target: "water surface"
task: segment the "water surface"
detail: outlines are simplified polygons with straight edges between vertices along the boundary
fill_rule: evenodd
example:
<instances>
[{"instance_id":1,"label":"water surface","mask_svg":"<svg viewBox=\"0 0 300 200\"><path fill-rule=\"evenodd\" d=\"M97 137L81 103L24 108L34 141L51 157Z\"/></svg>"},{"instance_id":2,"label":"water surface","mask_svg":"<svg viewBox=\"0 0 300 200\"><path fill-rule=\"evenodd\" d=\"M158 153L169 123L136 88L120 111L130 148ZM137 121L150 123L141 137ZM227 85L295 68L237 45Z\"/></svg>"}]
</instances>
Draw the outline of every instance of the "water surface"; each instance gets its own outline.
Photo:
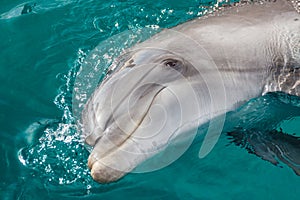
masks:
<instances>
[{"instance_id":1,"label":"water surface","mask_svg":"<svg viewBox=\"0 0 300 200\"><path fill-rule=\"evenodd\" d=\"M203 137L201 133L205 131L205 126L199 128L199 136L189 150L179 159L166 168L153 172L141 174L130 174L118 182L106 185L95 183L91 178L86 165L88 153L81 141L72 107L73 91L77 73L87 56L102 42L113 36L126 31L146 27L151 29L168 28L202 15L205 10L204 6L213 6L216 1L176 0L168 0L159 2L140 0L104 0L98 1L68 0L42 1L2 0L0 8L0 120L0 171L0 199L118 199L122 198L135 199L298 199L300 180L287 166L277 167L250 154L245 150L230 144L229 140L224 134L211 153L203 159L198 159L198 153ZM228 114L228 121L225 128L240 127L247 129L263 127L262 131L281 128L286 132L299 134L299 99L287 100L290 96L280 95L267 95L250 101L237 111ZM119 49L113 49L112 55L124 47L120 42ZM105 64L98 69L105 72Z\"/></svg>"}]
</instances>

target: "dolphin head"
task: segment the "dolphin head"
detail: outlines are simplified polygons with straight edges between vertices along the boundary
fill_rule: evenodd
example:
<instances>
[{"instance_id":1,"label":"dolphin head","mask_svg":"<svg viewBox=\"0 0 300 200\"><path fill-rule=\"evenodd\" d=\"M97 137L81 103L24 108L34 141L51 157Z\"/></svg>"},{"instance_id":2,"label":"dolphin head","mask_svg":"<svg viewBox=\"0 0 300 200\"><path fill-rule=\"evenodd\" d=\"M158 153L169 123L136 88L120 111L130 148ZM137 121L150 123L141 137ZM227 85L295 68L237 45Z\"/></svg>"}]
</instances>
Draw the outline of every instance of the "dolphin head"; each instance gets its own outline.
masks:
<instances>
[{"instance_id":1,"label":"dolphin head","mask_svg":"<svg viewBox=\"0 0 300 200\"><path fill-rule=\"evenodd\" d=\"M118 180L126 174L134 169L141 163L164 149L170 142L173 139L181 126L198 118L199 112L198 98L195 92L195 77L199 74L192 64L184 58L167 50L152 48L143 48L126 53L120 57L118 61L111 66L111 72L95 91L87 103L82 115L83 132L87 144L94 147L88 159L88 165L91 170L91 174L95 181L106 183Z\"/></svg>"}]
</instances>

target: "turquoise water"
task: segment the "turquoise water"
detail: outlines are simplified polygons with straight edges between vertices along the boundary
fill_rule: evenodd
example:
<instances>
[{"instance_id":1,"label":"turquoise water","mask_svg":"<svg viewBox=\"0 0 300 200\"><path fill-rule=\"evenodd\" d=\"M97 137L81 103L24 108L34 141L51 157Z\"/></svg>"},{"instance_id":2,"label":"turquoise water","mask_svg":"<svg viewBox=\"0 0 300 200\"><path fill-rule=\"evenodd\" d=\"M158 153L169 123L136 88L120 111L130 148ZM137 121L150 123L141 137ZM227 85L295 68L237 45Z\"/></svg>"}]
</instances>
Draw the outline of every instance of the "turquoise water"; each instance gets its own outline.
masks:
<instances>
[{"instance_id":1,"label":"turquoise water","mask_svg":"<svg viewBox=\"0 0 300 200\"><path fill-rule=\"evenodd\" d=\"M300 195L300 177L295 175L291 169L282 164L278 167L247 153L247 151L232 144L224 134L210 154L202 160L197 157L206 127L199 127L199 135L189 150L179 159L167 167L154 172L139 174L130 174L118 182L106 185L95 183L91 178L86 164L88 153L81 141L72 104L76 74L82 66L89 67L83 63L95 48L113 35L117 35L129 29L133 30L144 27L152 29L171 27L203 14L203 5L213 6L216 2L190 0L184 1L168 0L159 2L140 0L97 1L87 0L24 1L20 0L2 0L0 8L0 82L0 160L0 199L151 199L297 199ZM228 114L224 132L238 126L247 129L257 128L262 131L274 130L281 128L288 133L300 134L300 99L281 94L272 94L249 101L237 111ZM121 49L126 47L125 43L119 42L116 49L111 53L115 56ZM98 68L102 73L111 60L107 60ZM92 74L93 78L100 72Z\"/></svg>"}]
</instances>

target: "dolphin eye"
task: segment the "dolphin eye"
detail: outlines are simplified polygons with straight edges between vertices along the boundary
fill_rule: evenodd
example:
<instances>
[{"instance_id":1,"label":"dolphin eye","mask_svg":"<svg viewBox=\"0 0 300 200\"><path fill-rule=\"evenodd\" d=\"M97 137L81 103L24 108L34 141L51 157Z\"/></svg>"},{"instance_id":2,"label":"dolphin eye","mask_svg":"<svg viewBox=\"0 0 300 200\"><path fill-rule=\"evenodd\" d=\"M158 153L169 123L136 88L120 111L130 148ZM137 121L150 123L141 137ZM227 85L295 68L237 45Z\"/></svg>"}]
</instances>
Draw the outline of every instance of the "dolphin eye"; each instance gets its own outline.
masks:
<instances>
[{"instance_id":1,"label":"dolphin eye","mask_svg":"<svg viewBox=\"0 0 300 200\"><path fill-rule=\"evenodd\" d=\"M172 59L166 59L168 60L164 60L164 62L163 62L165 66L170 67L176 70L180 70L182 66L182 63L180 61Z\"/></svg>"}]
</instances>

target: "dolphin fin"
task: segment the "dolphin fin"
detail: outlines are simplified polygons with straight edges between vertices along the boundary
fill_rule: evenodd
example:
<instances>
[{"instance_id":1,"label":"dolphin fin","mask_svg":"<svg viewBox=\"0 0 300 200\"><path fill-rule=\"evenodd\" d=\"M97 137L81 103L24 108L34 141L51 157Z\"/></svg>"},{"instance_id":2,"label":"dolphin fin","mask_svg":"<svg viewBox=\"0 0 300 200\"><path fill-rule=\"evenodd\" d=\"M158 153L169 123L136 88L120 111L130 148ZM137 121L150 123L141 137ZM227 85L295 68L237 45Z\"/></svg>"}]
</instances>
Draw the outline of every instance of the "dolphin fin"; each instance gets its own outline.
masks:
<instances>
[{"instance_id":1,"label":"dolphin fin","mask_svg":"<svg viewBox=\"0 0 300 200\"><path fill-rule=\"evenodd\" d=\"M235 130L237 131L228 132L227 134L230 138L232 143L236 145L246 149L250 153L255 155L279 167L280 161L285 164L289 167L300 177L300 138L294 135L290 135L285 133L281 130L264 131L254 130Z\"/></svg>"}]
</instances>

